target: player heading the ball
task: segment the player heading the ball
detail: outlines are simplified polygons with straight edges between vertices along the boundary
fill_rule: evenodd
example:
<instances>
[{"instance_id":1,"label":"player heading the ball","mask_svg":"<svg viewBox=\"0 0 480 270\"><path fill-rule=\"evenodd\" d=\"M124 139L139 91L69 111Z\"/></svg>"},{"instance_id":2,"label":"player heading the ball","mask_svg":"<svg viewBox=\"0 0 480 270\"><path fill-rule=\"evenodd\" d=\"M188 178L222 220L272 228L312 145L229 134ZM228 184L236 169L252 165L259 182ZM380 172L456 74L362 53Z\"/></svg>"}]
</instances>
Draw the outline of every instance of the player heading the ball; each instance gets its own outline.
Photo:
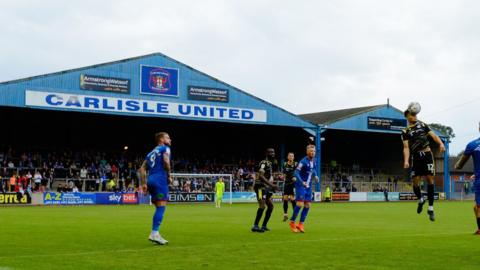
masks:
<instances>
[{"instance_id":1,"label":"player heading the ball","mask_svg":"<svg viewBox=\"0 0 480 270\"><path fill-rule=\"evenodd\" d=\"M413 182L413 191L419 200L417 208L418 215L422 212L425 201L422 195L421 189L419 184L423 177L426 177L428 183L427 188L427 195L429 206L427 212L431 221L435 221L435 216L433 207L434 201L434 186L435 164L433 155L430 147L429 136L439 145L440 152L444 153L445 149L444 145L440 138L432 131L428 125L418 120L417 115L421 109L419 102L411 102L404 114L404 115L408 122L407 127L402 130L401 138L403 143L404 169L411 169L411 175Z\"/></svg>"}]
</instances>

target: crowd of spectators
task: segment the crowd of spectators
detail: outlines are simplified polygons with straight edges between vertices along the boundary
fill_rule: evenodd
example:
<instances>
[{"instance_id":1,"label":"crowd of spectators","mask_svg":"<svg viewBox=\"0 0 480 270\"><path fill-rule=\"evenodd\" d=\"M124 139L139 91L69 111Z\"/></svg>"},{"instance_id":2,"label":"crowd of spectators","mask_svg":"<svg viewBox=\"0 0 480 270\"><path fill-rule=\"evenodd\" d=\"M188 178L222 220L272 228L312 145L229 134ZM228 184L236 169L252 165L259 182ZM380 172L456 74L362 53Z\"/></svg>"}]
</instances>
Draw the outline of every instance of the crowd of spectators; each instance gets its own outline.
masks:
<instances>
[{"instance_id":1,"label":"crowd of spectators","mask_svg":"<svg viewBox=\"0 0 480 270\"><path fill-rule=\"evenodd\" d=\"M144 156L139 154L125 151L119 152L77 151L66 150L62 151L48 151L20 152L10 148L0 150L0 191L18 191L29 190L33 192L39 191L54 190L63 192L88 191L132 191L139 187L139 177L138 170L144 160ZM230 174L234 175L233 190L246 190L253 185L255 163L254 159L237 160L231 159L222 161L199 156L188 159L181 157L172 160L174 171L178 173L203 174ZM175 178L172 184L172 189L177 192L198 192L213 191L215 178L202 177L190 177L188 178Z\"/></svg>"},{"instance_id":2,"label":"crowd of spectators","mask_svg":"<svg viewBox=\"0 0 480 270\"><path fill-rule=\"evenodd\" d=\"M139 177L138 170L144 159L144 153L140 154L127 151L116 152L82 151L65 150L61 151L41 151L21 152L11 148L4 149L0 148L0 192L4 191L21 192L25 191L38 192L53 190L64 192L89 191L135 191L139 186ZM187 157L179 155L174 157L172 164L174 172L178 173L201 174L228 174L233 175L232 187L233 191L247 191L253 188L257 161L248 158L240 159L221 157L214 158L203 155L192 154ZM210 192L214 190L215 177L175 177L170 189L175 192ZM327 183L332 186L333 191L353 192L357 190L352 174L343 172L337 164L332 164L336 167L326 169L327 173ZM389 177L384 181L396 185L398 178ZM374 178L372 173L370 181Z\"/></svg>"}]
</instances>

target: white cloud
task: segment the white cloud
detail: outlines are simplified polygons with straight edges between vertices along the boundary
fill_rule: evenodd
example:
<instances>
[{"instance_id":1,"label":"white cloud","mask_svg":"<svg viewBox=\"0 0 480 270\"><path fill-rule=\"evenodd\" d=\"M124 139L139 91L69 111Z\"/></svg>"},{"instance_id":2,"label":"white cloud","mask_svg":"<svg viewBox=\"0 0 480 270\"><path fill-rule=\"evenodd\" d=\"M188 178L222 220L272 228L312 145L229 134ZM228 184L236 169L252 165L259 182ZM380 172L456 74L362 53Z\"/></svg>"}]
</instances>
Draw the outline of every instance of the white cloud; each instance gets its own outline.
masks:
<instances>
[{"instance_id":1,"label":"white cloud","mask_svg":"<svg viewBox=\"0 0 480 270\"><path fill-rule=\"evenodd\" d=\"M458 137L451 146L454 153L460 151L469 139L476 136L479 119L480 93L477 88L480 83L480 31L476 30L480 22L478 12L480 5L477 1L357 1L353 0L319 1L144 1L0 1L0 34L3 41L0 46L0 81L57 71L159 51L289 110L296 113L301 113L384 103L389 96L393 105L402 108L412 100L420 101L424 109L421 115L428 122L440 122L452 126ZM465 103L476 98L475 102L444 111L453 105Z\"/></svg>"}]
</instances>

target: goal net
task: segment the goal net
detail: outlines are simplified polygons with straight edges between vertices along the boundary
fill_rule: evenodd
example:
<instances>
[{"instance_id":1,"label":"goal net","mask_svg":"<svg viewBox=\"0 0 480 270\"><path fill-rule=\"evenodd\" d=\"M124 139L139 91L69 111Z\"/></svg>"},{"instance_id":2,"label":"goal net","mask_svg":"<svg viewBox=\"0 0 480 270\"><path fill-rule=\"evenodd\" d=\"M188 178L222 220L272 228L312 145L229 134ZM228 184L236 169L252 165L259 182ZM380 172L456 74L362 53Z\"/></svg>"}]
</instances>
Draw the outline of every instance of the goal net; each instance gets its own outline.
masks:
<instances>
[{"instance_id":1,"label":"goal net","mask_svg":"<svg viewBox=\"0 0 480 270\"><path fill-rule=\"evenodd\" d=\"M177 202L214 202L216 194L215 193L215 185L220 178L222 178L225 184L225 190L223 199L231 204L232 204L233 174L201 174L179 173L172 173L173 181L170 187L170 201Z\"/></svg>"}]
</instances>

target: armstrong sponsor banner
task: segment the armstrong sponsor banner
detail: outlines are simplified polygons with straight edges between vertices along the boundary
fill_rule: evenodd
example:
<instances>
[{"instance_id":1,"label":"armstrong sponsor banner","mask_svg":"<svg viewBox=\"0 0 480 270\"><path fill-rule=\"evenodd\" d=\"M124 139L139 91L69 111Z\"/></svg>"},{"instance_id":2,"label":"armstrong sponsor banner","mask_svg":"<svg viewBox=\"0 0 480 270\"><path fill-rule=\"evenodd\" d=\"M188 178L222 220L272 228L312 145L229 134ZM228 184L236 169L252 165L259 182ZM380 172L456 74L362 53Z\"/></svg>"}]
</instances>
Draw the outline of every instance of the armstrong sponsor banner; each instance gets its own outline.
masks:
<instances>
[{"instance_id":1,"label":"armstrong sponsor banner","mask_svg":"<svg viewBox=\"0 0 480 270\"><path fill-rule=\"evenodd\" d=\"M9 205L14 204L31 204L31 197L26 193L22 195L21 193L11 192L8 192L4 193L0 193L0 205L5 204Z\"/></svg>"},{"instance_id":2,"label":"armstrong sponsor banner","mask_svg":"<svg viewBox=\"0 0 480 270\"><path fill-rule=\"evenodd\" d=\"M257 202L256 194L253 192L233 192L232 195L232 202ZM224 202L228 202L230 199L230 192L225 192L222 199Z\"/></svg>"},{"instance_id":3,"label":"armstrong sponsor banner","mask_svg":"<svg viewBox=\"0 0 480 270\"><path fill-rule=\"evenodd\" d=\"M98 76L85 74L80 74L80 89L85 90L101 91L118 93L125 94L130 94L130 80L128 79Z\"/></svg>"},{"instance_id":4,"label":"armstrong sponsor banner","mask_svg":"<svg viewBox=\"0 0 480 270\"><path fill-rule=\"evenodd\" d=\"M148 66L142 65L141 68L141 77L140 93L144 94L157 95L171 96L176 97L179 95L179 71L178 69L163 67Z\"/></svg>"},{"instance_id":5,"label":"armstrong sponsor banner","mask_svg":"<svg viewBox=\"0 0 480 270\"><path fill-rule=\"evenodd\" d=\"M44 205L79 205L92 204L96 204L96 193L66 193L48 192L44 192Z\"/></svg>"},{"instance_id":6,"label":"armstrong sponsor banner","mask_svg":"<svg viewBox=\"0 0 480 270\"><path fill-rule=\"evenodd\" d=\"M243 108L181 103L136 99L114 97L110 97L95 95L83 95L69 93L49 92L26 90L26 94L25 105L29 107L38 107L54 109L64 109L81 111L102 112L113 112L131 114L165 116L187 117L191 118L223 120L245 122L267 122L267 114L266 110L262 110Z\"/></svg>"},{"instance_id":7,"label":"armstrong sponsor banner","mask_svg":"<svg viewBox=\"0 0 480 270\"><path fill-rule=\"evenodd\" d=\"M406 127L406 120L404 119L384 118L382 117L368 117L368 129L383 130L399 131Z\"/></svg>"},{"instance_id":8,"label":"armstrong sponsor banner","mask_svg":"<svg viewBox=\"0 0 480 270\"><path fill-rule=\"evenodd\" d=\"M170 193L169 196L169 202L214 202L214 194L215 193L211 192L187 193L182 192L180 193Z\"/></svg>"},{"instance_id":9,"label":"armstrong sponsor banner","mask_svg":"<svg viewBox=\"0 0 480 270\"><path fill-rule=\"evenodd\" d=\"M350 196L349 192L333 192L332 195L332 201L349 201L350 197Z\"/></svg>"},{"instance_id":10,"label":"armstrong sponsor banner","mask_svg":"<svg viewBox=\"0 0 480 270\"><path fill-rule=\"evenodd\" d=\"M412 192L400 192L399 195L399 200L417 200L417 199L416 195ZM434 195L434 200L439 200L439 193L435 192ZM422 193L425 198L427 197L427 193L424 192Z\"/></svg>"},{"instance_id":11,"label":"armstrong sponsor banner","mask_svg":"<svg viewBox=\"0 0 480 270\"><path fill-rule=\"evenodd\" d=\"M228 103L229 101L229 90L227 89L222 89L209 87L193 86L188 86L188 99L193 100L207 101L214 102L221 102Z\"/></svg>"}]
</instances>

